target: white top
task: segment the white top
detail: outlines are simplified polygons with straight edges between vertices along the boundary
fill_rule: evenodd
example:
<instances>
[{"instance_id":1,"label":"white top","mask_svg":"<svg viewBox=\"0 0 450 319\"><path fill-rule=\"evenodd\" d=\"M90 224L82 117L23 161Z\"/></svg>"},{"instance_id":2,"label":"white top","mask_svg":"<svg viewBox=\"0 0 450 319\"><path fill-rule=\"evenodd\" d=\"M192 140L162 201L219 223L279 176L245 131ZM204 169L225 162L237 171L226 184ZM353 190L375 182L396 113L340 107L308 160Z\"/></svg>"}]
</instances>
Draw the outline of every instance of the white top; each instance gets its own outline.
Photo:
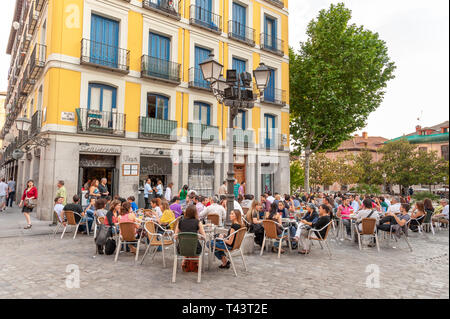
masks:
<instances>
[{"instance_id":1,"label":"white top","mask_svg":"<svg viewBox=\"0 0 450 319\"><path fill-rule=\"evenodd\" d=\"M241 206L235 199L234 204L234 208L235 210L239 210L241 213L241 215L243 215L243 211Z\"/></svg>"},{"instance_id":2,"label":"white top","mask_svg":"<svg viewBox=\"0 0 450 319\"><path fill-rule=\"evenodd\" d=\"M354 200L351 205L355 213L359 210L360 206L358 202L355 200Z\"/></svg>"},{"instance_id":3,"label":"white top","mask_svg":"<svg viewBox=\"0 0 450 319\"><path fill-rule=\"evenodd\" d=\"M371 213L373 210L372 216L371 214L370 218L375 218L377 221L377 225L380 217L379 214L376 210L368 209L363 209L358 212L356 218L357 216L357 222L362 222L362 219L367 218ZM362 224L359 224L358 227L359 231L362 231Z\"/></svg>"},{"instance_id":4,"label":"white top","mask_svg":"<svg viewBox=\"0 0 450 319\"><path fill-rule=\"evenodd\" d=\"M445 218L448 219L449 219L449 205L446 205L443 210L442 213L444 216L445 214Z\"/></svg>"},{"instance_id":5,"label":"white top","mask_svg":"<svg viewBox=\"0 0 450 319\"><path fill-rule=\"evenodd\" d=\"M275 199L273 196L268 196L267 199L270 203L273 203Z\"/></svg>"},{"instance_id":6,"label":"white top","mask_svg":"<svg viewBox=\"0 0 450 319\"><path fill-rule=\"evenodd\" d=\"M172 192L170 187L167 187L166 189L165 196L164 196L166 200L170 202L172 197Z\"/></svg>"},{"instance_id":7,"label":"white top","mask_svg":"<svg viewBox=\"0 0 450 319\"><path fill-rule=\"evenodd\" d=\"M222 224L223 224L223 222L226 218L226 211L224 207L216 203L214 203L204 209L199 217L201 218L199 219L206 219L209 214L214 215L219 215L219 223Z\"/></svg>"},{"instance_id":8,"label":"white top","mask_svg":"<svg viewBox=\"0 0 450 319\"><path fill-rule=\"evenodd\" d=\"M6 196L8 192L8 184L7 184L4 182L0 182L0 196Z\"/></svg>"},{"instance_id":9,"label":"white top","mask_svg":"<svg viewBox=\"0 0 450 319\"><path fill-rule=\"evenodd\" d=\"M144 197L147 198L148 198L151 193L153 193L151 186L151 185L146 183L144 187Z\"/></svg>"},{"instance_id":10,"label":"white top","mask_svg":"<svg viewBox=\"0 0 450 319\"><path fill-rule=\"evenodd\" d=\"M387 210L388 213L400 213L401 203L396 203L396 204L389 206L389 208Z\"/></svg>"},{"instance_id":11,"label":"white top","mask_svg":"<svg viewBox=\"0 0 450 319\"><path fill-rule=\"evenodd\" d=\"M158 184L156 187L157 191L157 194L162 196L163 194L163 188L162 184Z\"/></svg>"},{"instance_id":12,"label":"white top","mask_svg":"<svg viewBox=\"0 0 450 319\"><path fill-rule=\"evenodd\" d=\"M155 210L157 213L159 218L161 218L162 214L162 212L159 206L157 206L156 205Z\"/></svg>"},{"instance_id":13,"label":"white top","mask_svg":"<svg viewBox=\"0 0 450 319\"><path fill-rule=\"evenodd\" d=\"M54 206L54 210L57 214L60 220L61 221L62 221L61 216L61 214L64 208L64 205L60 204L57 204Z\"/></svg>"}]
</instances>

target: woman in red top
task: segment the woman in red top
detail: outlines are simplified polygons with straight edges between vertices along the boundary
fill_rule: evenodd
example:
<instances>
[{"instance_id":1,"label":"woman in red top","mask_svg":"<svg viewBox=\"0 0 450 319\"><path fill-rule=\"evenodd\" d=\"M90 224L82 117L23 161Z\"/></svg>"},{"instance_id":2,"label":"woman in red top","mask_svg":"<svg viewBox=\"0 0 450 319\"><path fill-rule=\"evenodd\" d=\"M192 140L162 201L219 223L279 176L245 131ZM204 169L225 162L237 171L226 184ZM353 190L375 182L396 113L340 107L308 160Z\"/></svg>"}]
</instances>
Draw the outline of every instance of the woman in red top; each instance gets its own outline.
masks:
<instances>
[{"instance_id":1,"label":"woman in red top","mask_svg":"<svg viewBox=\"0 0 450 319\"><path fill-rule=\"evenodd\" d=\"M25 189L19 205L19 207L23 207L22 211L25 216L27 222L27 226L23 228L26 229L30 229L32 226L30 216L30 214L33 210L33 206L30 205L30 199L33 203L38 197L38 194L37 189L34 185L34 181L30 179L27 183L27 189Z\"/></svg>"}]
</instances>

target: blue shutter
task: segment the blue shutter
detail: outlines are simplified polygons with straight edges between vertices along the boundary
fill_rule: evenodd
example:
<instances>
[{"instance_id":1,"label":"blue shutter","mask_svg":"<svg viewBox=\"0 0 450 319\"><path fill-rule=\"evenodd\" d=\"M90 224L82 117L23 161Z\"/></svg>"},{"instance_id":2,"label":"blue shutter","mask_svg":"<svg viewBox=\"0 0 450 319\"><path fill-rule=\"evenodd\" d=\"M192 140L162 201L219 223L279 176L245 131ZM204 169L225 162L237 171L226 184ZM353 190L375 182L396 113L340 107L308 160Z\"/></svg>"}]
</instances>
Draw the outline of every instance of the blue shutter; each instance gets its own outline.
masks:
<instances>
[{"instance_id":1,"label":"blue shutter","mask_svg":"<svg viewBox=\"0 0 450 319\"><path fill-rule=\"evenodd\" d=\"M196 9L195 7L196 12L195 17L198 23L204 24L207 27L212 27L212 0L197 0L196 3Z\"/></svg>"},{"instance_id":2,"label":"blue shutter","mask_svg":"<svg viewBox=\"0 0 450 319\"><path fill-rule=\"evenodd\" d=\"M119 23L116 21L93 14L91 18L91 62L115 68L117 68L118 60L118 43Z\"/></svg>"},{"instance_id":3,"label":"blue shutter","mask_svg":"<svg viewBox=\"0 0 450 319\"><path fill-rule=\"evenodd\" d=\"M100 90L100 111L103 111L103 97L104 91L111 91L112 95L111 110L116 109L116 98L117 92L116 88L109 86L101 84L93 83L89 83L88 94L88 109L92 108L91 107L91 89L94 88L99 88Z\"/></svg>"},{"instance_id":4,"label":"blue shutter","mask_svg":"<svg viewBox=\"0 0 450 319\"><path fill-rule=\"evenodd\" d=\"M238 37L245 41L246 37L246 7L240 5L234 2L233 1L233 6L232 10L233 16L233 28L232 32L234 36Z\"/></svg>"},{"instance_id":5,"label":"blue shutter","mask_svg":"<svg viewBox=\"0 0 450 319\"><path fill-rule=\"evenodd\" d=\"M206 60L209 56L211 52L210 50L198 47L195 47L195 66L194 73L195 71L194 77L196 85L197 86L204 88L210 88L209 84L205 79L204 81L203 75L200 69L199 64Z\"/></svg>"},{"instance_id":6,"label":"blue shutter","mask_svg":"<svg viewBox=\"0 0 450 319\"><path fill-rule=\"evenodd\" d=\"M264 92L264 99L269 102L274 102L275 100L275 70L271 69L270 72L270 76L268 84L266 89Z\"/></svg>"},{"instance_id":7,"label":"blue shutter","mask_svg":"<svg viewBox=\"0 0 450 319\"><path fill-rule=\"evenodd\" d=\"M170 54L170 45L171 41L170 38L159 35L154 33L149 33L149 56L153 58L149 58L148 74L166 78L170 76L169 68Z\"/></svg>"},{"instance_id":8,"label":"blue shutter","mask_svg":"<svg viewBox=\"0 0 450 319\"><path fill-rule=\"evenodd\" d=\"M211 108L208 104L200 102L195 102L194 105L195 108L196 106L199 110L199 118L197 119L193 119L195 120L201 123L202 123L202 120L206 119L206 125L208 125L209 126L211 122Z\"/></svg>"},{"instance_id":9,"label":"blue shutter","mask_svg":"<svg viewBox=\"0 0 450 319\"><path fill-rule=\"evenodd\" d=\"M275 50L277 50L277 40L276 42L277 34L277 20L275 19L270 18L267 16L265 16L264 23L264 35L265 33L264 41L264 45L268 48ZM269 36L269 30L271 34Z\"/></svg>"},{"instance_id":10,"label":"blue shutter","mask_svg":"<svg viewBox=\"0 0 450 319\"><path fill-rule=\"evenodd\" d=\"M265 119L266 139L266 147L270 148L271 147L274 145L275 139L275 117L271 115L267 114L264 115ZM272 129L270 133L270 128Z\"/></svg>"}]
</instances>

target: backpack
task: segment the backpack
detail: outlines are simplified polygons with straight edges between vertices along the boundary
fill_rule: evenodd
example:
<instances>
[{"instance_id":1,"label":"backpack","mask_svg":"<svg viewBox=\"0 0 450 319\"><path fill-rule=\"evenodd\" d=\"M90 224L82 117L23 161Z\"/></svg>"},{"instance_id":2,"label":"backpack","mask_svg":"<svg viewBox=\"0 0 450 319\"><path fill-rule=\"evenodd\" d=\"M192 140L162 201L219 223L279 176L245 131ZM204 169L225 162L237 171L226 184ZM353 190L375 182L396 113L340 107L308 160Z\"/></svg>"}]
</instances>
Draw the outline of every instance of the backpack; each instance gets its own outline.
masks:
<instances>
[{"instance_id":1,"label":"backpack","mask_svg":"<svg viewBox=\"0 0 450 319\"><path fill-rule=\"evenodd\" d=\"M116 241L112 238L108 238L106 241L105 247L104 251L105 255L110 255L114 254L114 253L116 249Z\"/></svg>"},{"instance_id":2,"label":"backpack","mask_svg":"<svg viewBox=\"0 0 450 319\"><path fill-rule=\"evenodd\" d=\"M253 226L253 230L255 235L254 240L255 244L262 246L263 241L264 237L264 228L260 224L256 224L254 225Z\"/></svg>"}]
</instances>

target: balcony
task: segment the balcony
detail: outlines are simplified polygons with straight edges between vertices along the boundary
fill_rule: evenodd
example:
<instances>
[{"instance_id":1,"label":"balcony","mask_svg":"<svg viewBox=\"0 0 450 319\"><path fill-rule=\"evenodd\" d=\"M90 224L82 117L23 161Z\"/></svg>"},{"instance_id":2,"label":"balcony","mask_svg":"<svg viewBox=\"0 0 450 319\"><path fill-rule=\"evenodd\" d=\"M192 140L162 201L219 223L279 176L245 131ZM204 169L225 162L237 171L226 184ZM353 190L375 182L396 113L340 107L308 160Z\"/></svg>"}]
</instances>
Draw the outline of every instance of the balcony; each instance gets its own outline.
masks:
<instances>
[{"instance_id":1,"label":"balcony","mask_svg":"<svg viewBox=\"0 0 450 319\"><path fill-rule=\"evenodd\" d=\"M144 8L157 12L166 16L177 20L181 20L181 0L143 0L142 2L143 8Z\"/></svg>"},{"instance_id":2,"label":"balcony","mask_svg":"<svg viewBox=\"0 0 450 319\"><path fill-rule=\"evenodd\" d=\"M237 41L247 44L251 46L255 46L255 30L244 25L236 21L230 20L228 24L228 37Z\"/></svg>"},{"instance_id":3,"label":"balcony","mask_svg":"<svg viewBox=\"0 0 450 319\"><path fill-rule=\"evenodd\" d=\"M105 112L94 110L89 110L85 108L77 108L76 111L78 120L77 121L77 132L81 134L89 134L110 136L125 137L125 127L126 115L121 113L113 112Z\"/></svg>"},{"instance_id":4,"label":"balcony","mask_svg":"<svg viewBox=\"0 0 450 319\"><path fill-rule=\"evenodd\" d=\"M27 28L25 32L25 37L23 41L23 51L26 52L27 52L30 46L30 45L32 38L32 34L29 33L29 26L27 26Z\"/></svg>"},{"instance_id":5,"label":"balcony","mask_svg":"<svg viewBox=\"0 0 450 319\"><path fill-rule=\"evenodd\" d=\"M222 17L209 11L204 9L199 6L191 5L190 8L190 24L195 25L202 28L213 32L221 35L222 29Z\"/></svg>"},{"instance_id":6,"label":"balcony","mask_svg":"<svg viewBox=\"0 0 450 319\"><path fill-rule=\"evenodd\" d=\"M265 0L268 2L272 4L277 7L282 8L284 8L284 1L280 0Z\"/></svg>"},{"instance_id":7,"label":"balcony","mask_svg":"<svg viewBox=\"0 0 450 319\"><path fill-rule=\"evenodd\" d=\"M141 77L146 78L160 80L170 83L177 84L181 83L181 77L180 73L181 69L181 65L180 64L157 58L145 55L141 57Z\"/></svg>"},{"instance_id":8,"label":"balcony","mask_svg":"<svg viewBox=\"0 0 450 319\"><path fill-rule=\"evenodd\" d=\"M26 143L27 142L29 138L29 134L28 131L19 130L19 134L17 138L17 146L19 147Z\"/></svg>"},{"instance_id":9,"label":"balcony","mask_svg":"<svg viewBox=\"0 0 450 319\"><path fill-rule=\"evenodd\" d=\"M23 75L23 92L27 94L31 93L32 90L36 82L36 80L35 79L31 79L29 76L30 65L28 65Z\"/></svg>"},{"instance_id":10,"label":"balcony","mask_svg":"<svg viewBox=\"0 0 450 319\"><path fill-rule=\"evenodd\" d=\"M42 111L38 110L33 115L31 121L30 133L30 137L33 136L34 136L40 133L42 125Z\"/></svg>"},{"instance_id":11,"label":"balcony","mask_svg":"<svg viewBox=\"0 0 450 319\"><path fill-rule=\"evenodd\" d=\"M287 104L286 91L284 90L274 89L270 91L270 90L266 89L263 94L263 95L260 96L260 102L263 103L276 104L274 105L284 106Z\"/></svg>"},{"instance_id":12,"label":"balcony","mask_svg":"<svg viewBox=\"0 0 450 319\"><path fill-rule=\"evenodd\" d=\"M37 79L40 74L44 68L45 67L46 57L46 45L36 44L30 57L29 72L28 77L32 79Z\"/></svg>"},{"instance_id":13,"label":"balcony","mask_svg":"<svg viewBox=\"0 0 450 319\"><path fill-rule=\"evenodd\" d=\"M28 32L30 35L34 35L33 34L36 29L37 24L39 17L39 12L34 10L33 6L32 8L31 6L28 18Z\"/></svg>"},{"instance_id":14,"label":"balcony","mask_svg":"<svg viewBox=\"0 0 450 319\"><path fill-rule=\"evenodd\" d=\"M272 136L268 138L265 131L263 129L260 133L260 148L263 148L267 150L273 150L284 151L285 149L284 142L283 134L281 134L273 132Z\"/></svg>"},{"instance_id":15,"label":"balcony","mask_svg":"<svg viewBox=\"0 0 450 319\"><path fill-rule=\"evenodd\" d=\"M28 79L22 78L21 82L19 84L19 94L18 103L21 104L25 101L28 95L28 94L25 90L25 84L27 80Z\"/></svg>"},{"instance_id":16,"label":"balcony","mask_svg":"<svg viewBox=\"0 0 450 319\"><path fill-rule=\"evenodd\" d=\"M45 2L45 0L35 0L35 10L40 12L42 9Z\"/></svg>"},{"instance_id":17,"label":"balcony","mask_svg":"<svg viewBox=\"0 0 450 319\"><path fill-rule=\"evenodd\" d=\"M202 124L196 123L188 123L188 130L191 142L200 143L209 143L218 144L219 138L219 131L218 127L214 126L210 126Z\"/></svg>"},{"instance_id":18,"label":"balcony","mask_svg":"<svg viewBox=\"0 0 450 319\"><path fill-rule=\"evenodd\" d=\"M203 75L203 74L200 68L192 68L190 69L189 70L189 87L208 91L212 92L211 91L210 85L208 81L204 80Z\"/></svg>"},{"instance_id":19,"label":"balcony","mask_svg":"<svg viewBox=\"0 0 450 319\"><path fill-rule=\"evenodd\" d=\"M260 38L260 43L261 49L275 54L280 56L284 56L284 41L273 36L265 33L261 33Z\"/></svg>"},{"instance_id":20,"label":"balcony","mask_svg":"<svg viewBox=\"0 0 450 319\"><path fill-rule=\"evenodd\" d=\"M127 75L129 73L130 51L125 49L120 48L87 39L82 39L81 48L81 59L80 63L83 64L101 68L122 73Z\"/></svg>"},{"instance_id":21,"label":"balcony","mask_svg":"<svg viewBox=\"0 0 450 319\"><path fill-rule=\"evenodd\" d=\"M140 117L139 124L140 122L139 138L149 139L170 140L176 140L177 136L177 129L178 125L177 121L166 120L158 119L147 117Z\"/></svg>"},{"instance_id":22,"label":"balcony","mask_svg":"<svg viewBox=\"0 0 450 319\"><path fill-rule=\"evenodd\" d=\"M234 130L233 128L233 141L234 147L242 147L246 148L250 147L255 144L254 143L253 135L253 131L240 129L235 128Z\"/></svg>"}]
</instances>

